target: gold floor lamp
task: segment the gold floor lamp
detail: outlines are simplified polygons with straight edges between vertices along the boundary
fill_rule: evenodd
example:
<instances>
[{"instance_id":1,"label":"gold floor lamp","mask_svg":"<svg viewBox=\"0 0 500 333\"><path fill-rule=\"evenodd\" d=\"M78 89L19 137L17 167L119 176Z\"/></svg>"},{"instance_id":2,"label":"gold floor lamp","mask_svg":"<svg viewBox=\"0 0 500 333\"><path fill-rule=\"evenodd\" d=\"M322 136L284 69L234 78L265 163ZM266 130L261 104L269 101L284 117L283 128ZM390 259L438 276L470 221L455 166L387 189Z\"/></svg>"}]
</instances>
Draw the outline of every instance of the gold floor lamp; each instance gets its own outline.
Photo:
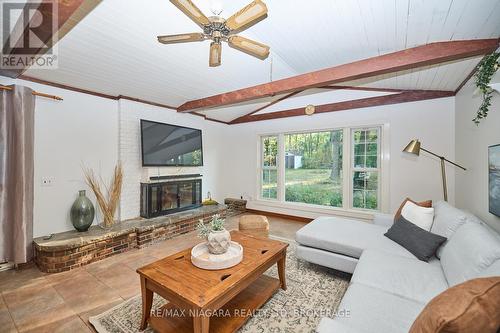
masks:
<instances>
[{"instance_id":1,"label":"gold floor lamp","mask_svg":"<svg viewBox=\"0 0 500 333\"><path fill-rule=\"evenodd\" d=\"M438 155L426 149L421 147L421 142L417 139L411 141L403 150L403 152L414 154L418 156L420 155L420 149L430 154L439 158L441 162L442 183L444 195L444 201L448 201L445 166L445 161L450 163L464 170L464 171L467 169L462 166L445 158L445 157Z\"/></svg>"}]
</instances>

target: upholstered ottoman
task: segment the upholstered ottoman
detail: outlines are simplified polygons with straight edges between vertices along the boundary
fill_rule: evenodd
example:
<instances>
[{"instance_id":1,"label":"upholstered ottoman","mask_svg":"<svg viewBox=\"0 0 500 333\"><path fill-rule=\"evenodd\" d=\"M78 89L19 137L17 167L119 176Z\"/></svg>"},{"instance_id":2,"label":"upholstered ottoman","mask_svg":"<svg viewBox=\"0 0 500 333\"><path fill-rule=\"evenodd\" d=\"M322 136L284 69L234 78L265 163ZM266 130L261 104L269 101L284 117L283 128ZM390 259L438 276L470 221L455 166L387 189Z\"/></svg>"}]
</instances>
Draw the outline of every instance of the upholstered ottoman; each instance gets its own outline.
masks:
<instances>
[{"instance_id":1,"label":"upholstered ottoman","mask_svg":"<svg viewBox=\"0 0 500 333\"><path fill-rule=\"evenodd\" d=\"M239 220L239 230L244 233L259 237L268 237L269 231L269 222L266 216L258 215L242 215Z\"/></svg>"}]
</instances>

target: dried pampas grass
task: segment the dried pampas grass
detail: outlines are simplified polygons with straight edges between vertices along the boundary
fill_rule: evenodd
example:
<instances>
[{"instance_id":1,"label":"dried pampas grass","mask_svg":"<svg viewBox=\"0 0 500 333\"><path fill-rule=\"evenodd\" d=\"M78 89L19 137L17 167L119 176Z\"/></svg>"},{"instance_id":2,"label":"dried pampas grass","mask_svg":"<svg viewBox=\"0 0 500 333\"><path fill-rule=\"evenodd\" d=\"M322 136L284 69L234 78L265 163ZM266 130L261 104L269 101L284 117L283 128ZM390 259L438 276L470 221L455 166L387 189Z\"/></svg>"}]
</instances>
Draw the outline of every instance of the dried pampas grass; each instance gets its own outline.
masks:
<instances>
[{"instance_id":1,"label":"dried pampas grass","mask_svg":"<svg viewBox=\"0 0 500 333\"><path fill-rule=\"evenodd\" d=\"M114 223L114 215L120 198L123 179L123 171L121 163L118 163L115 167L112 181L109 188L102 180L102 178L97 179L97 178L93 170L84 168L84 173L87 185L91 188L95 195L99 206L103 214L104 220L102 225L106 228L110 228ZM105 194L101 188L101 185L105 188L106 192Z\"/></svg>"}]
</instances>

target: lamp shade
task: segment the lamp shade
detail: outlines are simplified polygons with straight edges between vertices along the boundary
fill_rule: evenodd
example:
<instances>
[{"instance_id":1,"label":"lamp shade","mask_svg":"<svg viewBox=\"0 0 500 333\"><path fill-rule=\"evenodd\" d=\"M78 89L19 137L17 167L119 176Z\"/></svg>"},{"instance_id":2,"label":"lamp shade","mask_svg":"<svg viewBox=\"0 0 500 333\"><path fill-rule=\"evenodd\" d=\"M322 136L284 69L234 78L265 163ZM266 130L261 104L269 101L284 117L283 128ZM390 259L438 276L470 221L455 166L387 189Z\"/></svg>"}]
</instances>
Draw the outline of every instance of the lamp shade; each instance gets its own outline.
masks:
<instances>
[{"instance_id":1,"label":"lamp shade","mask_svg":"<svg viewBox=\"0 0 500 333\"><path fill-rule=\"evenodd\" d=\"M403 149L403 152L405 152L417 155L418 156L420 152L421 144L419 140L417 139L413 139L415 140L410 141L408 145Z\"/></svg>"}]
</instances>

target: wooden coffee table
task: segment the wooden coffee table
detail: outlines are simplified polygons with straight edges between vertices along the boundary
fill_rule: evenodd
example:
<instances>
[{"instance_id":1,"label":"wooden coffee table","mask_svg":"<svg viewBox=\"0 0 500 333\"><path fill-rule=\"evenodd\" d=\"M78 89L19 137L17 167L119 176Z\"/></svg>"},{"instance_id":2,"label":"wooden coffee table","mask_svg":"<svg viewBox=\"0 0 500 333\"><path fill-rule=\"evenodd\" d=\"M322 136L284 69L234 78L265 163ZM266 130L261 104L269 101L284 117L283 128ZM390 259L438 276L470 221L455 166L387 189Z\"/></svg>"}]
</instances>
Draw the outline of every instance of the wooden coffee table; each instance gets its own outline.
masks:
<instances>
[{"instance_id":1,"label":"wooden coffee table","mask_svg":"<svg viewBox=\"0 0 500 333\"><path fill-rule=\"evenodd\" d=\"M251 316L253 311L261 307L279 288L286 289L285 274L285 264L287 243L274 240L254 237L237 231L231 231L231 238L242 245L244 250L243 259L241 263L231 268L214 271L199 269L190 262L190 248L138 269L141 281L142 299L142 315L141 330L146 328L149 323L153 329L159 332L191 332L202 333L215 332L220 333L237 331ZM153 293L157 293L170 302L151 315ZM274 264L277 264L279 280L262 274Z\"/></svg>"}]
</instances>

